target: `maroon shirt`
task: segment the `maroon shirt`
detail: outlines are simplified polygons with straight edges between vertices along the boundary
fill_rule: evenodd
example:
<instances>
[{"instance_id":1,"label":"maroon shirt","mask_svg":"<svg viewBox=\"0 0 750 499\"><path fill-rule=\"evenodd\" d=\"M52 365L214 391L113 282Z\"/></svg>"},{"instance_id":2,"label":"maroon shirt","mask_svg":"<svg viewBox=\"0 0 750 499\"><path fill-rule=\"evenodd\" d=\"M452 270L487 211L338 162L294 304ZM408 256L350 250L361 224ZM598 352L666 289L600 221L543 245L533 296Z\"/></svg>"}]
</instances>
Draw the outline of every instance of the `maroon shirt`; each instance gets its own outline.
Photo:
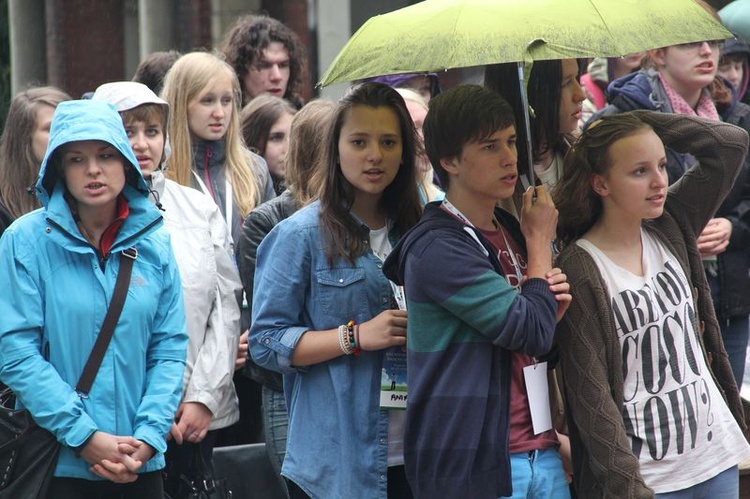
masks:
<instances>
[{"instance_id":1,"label":"maroon shirt","mask_svg":"<svg viewBox=\"0 0 750 499\"><path fill-rule=\"evenodd\" d=\"M534 364L534 359L526 354L514 351L511 355L512 359L511 393L510 400L510 445L509 452L514 453L555 447L559 444L554 430L545 431L538 435L534 435L528 398L523 373L523 368ZM510 285L520 290L520 277L526 274L527 264L523 251L509 234L502 228L496 231L477 229L486 238L495 249L502 269Z\"/></svg>"}]
</instances>

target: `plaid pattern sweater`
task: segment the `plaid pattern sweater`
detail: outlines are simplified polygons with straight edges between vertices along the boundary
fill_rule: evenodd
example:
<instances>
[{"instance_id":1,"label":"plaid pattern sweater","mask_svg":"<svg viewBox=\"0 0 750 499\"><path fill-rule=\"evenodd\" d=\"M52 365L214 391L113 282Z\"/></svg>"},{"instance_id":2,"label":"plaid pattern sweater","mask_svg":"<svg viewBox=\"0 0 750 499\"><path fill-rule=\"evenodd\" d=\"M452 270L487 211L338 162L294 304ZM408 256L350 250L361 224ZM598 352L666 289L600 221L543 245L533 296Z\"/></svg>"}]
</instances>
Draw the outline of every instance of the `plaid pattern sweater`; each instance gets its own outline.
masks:
<instances>
[{"instance_id":1,"label":"plaid pattern sweater","mask_svg":"<svg viewBox=\"0 0 750 499\"><path fill-rule=\"evenodd\" d=\"M638 459L631 450L622 415L623 397L623 376L622 355L606 285L592 257L576 244L571 244L559 255L558 264L568 276L573 301L556 333L555 342L559 350L574 468L574 484L579 498L649 498L655 495L640 476ZM730 189L747 153L748 137L743 129L725 123L673 114L636 111L638 117L651 125L667 147L694 155L699 163L669 188L664 214L657 219L644 221L643 226L675 255L693 288L697 325L705 358L718 387L741 428L745 428L740 398L722 341L702 263L695 241Z\"/></svg>"}]
</instances>

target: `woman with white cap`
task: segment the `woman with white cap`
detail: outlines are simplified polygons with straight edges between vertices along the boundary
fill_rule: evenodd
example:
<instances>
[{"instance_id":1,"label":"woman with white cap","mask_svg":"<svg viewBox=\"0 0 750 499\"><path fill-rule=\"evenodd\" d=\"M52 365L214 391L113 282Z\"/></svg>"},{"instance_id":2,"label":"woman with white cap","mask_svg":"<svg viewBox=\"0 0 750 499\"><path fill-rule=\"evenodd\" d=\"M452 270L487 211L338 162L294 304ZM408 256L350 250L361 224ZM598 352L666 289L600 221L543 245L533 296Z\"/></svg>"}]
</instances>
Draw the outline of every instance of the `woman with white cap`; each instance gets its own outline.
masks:
<instances>
[{"instance_id":1,"label":"woman with white cap","mask_svg":"<svg viewBox=\"0 0 750 499\"><path fill-rule=\"evenodd\" d=\"M232 378L239 340L239 297L242 287L232 253L231 237L218 207L206 194L164 178L163 167L169 152L166 128L169 105L143 84L123 81L103 84L96 91L92 99L111 102L120 113L135 156L151 191L151 198L162 211L165 226L170 235L182 282L189 341L182 397L170 435L172 439L167 454L167 471L177 479L190 462L197 444L209 467L217 430L234 424L239 418L238 403Z\"/></svg>"}]
</instances>

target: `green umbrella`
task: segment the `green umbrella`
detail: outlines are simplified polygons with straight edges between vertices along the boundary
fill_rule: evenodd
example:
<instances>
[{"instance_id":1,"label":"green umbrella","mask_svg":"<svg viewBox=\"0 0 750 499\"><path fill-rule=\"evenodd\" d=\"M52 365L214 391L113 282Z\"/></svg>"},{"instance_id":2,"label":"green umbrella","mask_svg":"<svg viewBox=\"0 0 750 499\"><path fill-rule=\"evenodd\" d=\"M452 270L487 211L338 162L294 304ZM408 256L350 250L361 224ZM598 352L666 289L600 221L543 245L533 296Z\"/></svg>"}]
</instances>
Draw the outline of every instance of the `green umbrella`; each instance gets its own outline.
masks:
<instances>
[{"instance_id":1,"label":"green umbrella","mask_svg":"<svg viewBox=\"0 0 750 499\"><path fill-rule=\"evenodd\" d=\"M518 62L524 109L528 108L523 80L523 63L537 60L620 56L649 49L702 40L725 39L733 35L693 0L425 0L414 5L370 18L349 40L318 83L323 86L335 83L382 75L422 71L433 71L508 62ZM529 177L533 183L533 168L529 164ZM525 123L528 133L529 117L525 112ZM527 145L531 159L530 138Z\"/></svg>"},{"instance_id":2,"label":"green umbrella","mask_svg":"<svg viewBox=\"0 0 750 499\"><path fill-rule=\"evenodd\" d=\"M680 43L727 38L732 34L693 0L426 0L411 6L370 18L349 40L320 80L322 86L334 83L388 74L479 66L496 63L570 58L613 57Z\"/></svg>"}]
</instances>

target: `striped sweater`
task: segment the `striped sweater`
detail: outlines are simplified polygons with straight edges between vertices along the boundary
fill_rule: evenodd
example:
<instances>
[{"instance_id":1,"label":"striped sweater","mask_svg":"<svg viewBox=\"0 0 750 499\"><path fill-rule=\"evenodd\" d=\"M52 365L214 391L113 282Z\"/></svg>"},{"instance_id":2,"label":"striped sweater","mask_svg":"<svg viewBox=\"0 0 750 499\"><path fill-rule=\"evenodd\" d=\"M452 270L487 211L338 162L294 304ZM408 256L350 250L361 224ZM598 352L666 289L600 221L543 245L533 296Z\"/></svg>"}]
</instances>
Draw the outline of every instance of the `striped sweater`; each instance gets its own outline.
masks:
<instances>
[{"instance_id":1,"label":"striped sweater","mask_svg":"<svg viewBox=\"0 0 750 499\"><path fill-rule=\"evenodd\" d=\"M556 302L544 279L528 279L519 292L507 283L494 250L479 232L467 227L440 208L440 203L429 203L421 220L396 246L385 263L384 271L391 280L405 286L409 313L407 339L409 401L406 416L404 447L406 472L415 497L494 499L512 492L509 456L510 350L517 350L533 356L545 354L550 350L555 326ZM523 248L523 240L517 220L498 209L496 215Z\"/></svg>"}]
</instances>

